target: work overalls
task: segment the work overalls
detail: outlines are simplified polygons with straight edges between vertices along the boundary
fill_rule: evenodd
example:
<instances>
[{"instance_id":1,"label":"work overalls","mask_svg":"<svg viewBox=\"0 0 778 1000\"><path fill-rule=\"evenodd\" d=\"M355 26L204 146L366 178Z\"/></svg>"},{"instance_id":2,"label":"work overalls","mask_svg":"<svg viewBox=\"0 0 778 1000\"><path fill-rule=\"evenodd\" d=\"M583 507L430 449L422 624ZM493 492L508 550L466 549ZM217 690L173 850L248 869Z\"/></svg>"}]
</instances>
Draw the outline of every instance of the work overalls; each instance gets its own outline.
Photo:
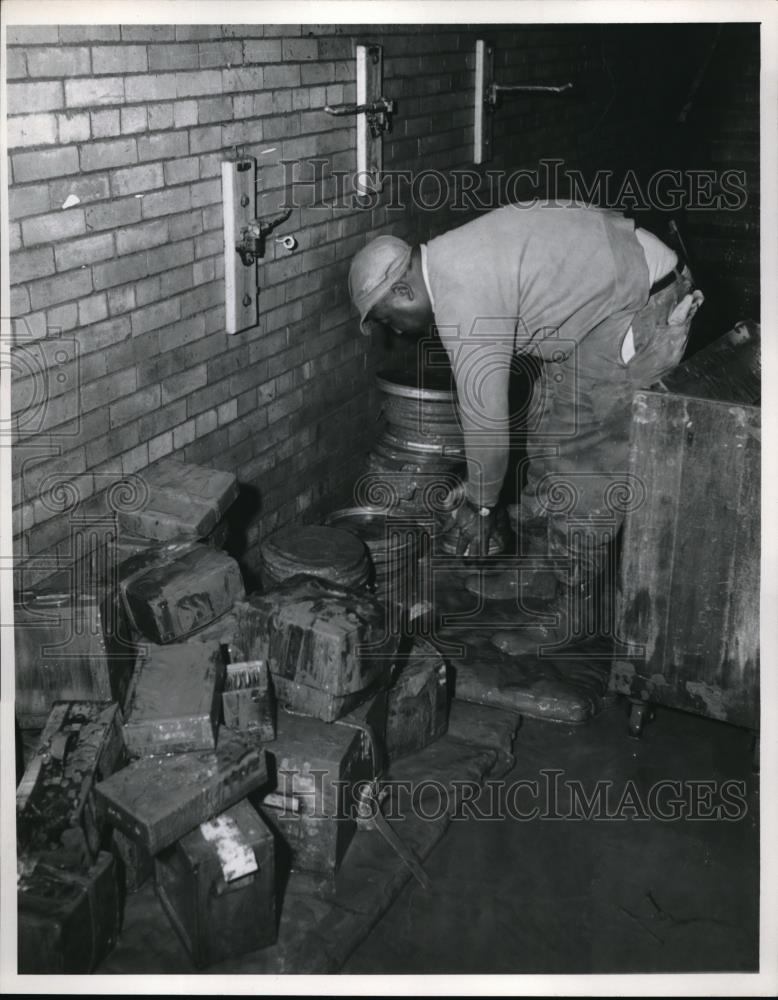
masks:
<instances>
[{"instance_id":1,"label":"work overalls","mask_svg":"<svg viewBox=\"0 0 778 1000\"><path fill-rule=\"evenodd\" d=\"M629 440L633 392L649 387L679 364L686 347L691 320L669 325L668 318L677 304L695 287L688 267L677 266L678 275L672 283L653 294L632 321L635 353L627 363L622 360L621 341L610 343L594 329L563 360L545 361L533 395L533 428L527 439L528 468L520 505L509 505L509 513L517 534L528 519L543 518L547 521L550 554L556 558L555 574L568 586L596 578L602 572L609 545L621 526L626 512L645 501L647 484L638 482L629 473Z\"/></svg>"}]
</instances>

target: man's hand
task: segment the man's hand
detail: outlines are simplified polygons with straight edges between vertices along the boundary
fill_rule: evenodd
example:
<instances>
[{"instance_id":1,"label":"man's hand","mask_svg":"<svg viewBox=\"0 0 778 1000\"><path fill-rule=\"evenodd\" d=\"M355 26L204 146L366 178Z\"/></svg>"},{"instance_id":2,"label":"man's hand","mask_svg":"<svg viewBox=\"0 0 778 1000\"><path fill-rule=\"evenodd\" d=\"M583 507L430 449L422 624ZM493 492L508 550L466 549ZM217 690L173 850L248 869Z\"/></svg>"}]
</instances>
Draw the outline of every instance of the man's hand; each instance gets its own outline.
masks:
<instances>
[{"instance_id":1,"label":"man's hand","mask_svg":"<svg viewBox=\"0 0 778 1000\"><path fill-rule=\"evenodd\" d=\"M495 526L495 518L494 509L476 507L466 498L463 486L457 486L452 490L443 506L444 510L449 512L441 527L444 533L452 535L456 540L456 554L460 556L476 557L488 555L490 538Z\"/></svg>"}]
</instances>

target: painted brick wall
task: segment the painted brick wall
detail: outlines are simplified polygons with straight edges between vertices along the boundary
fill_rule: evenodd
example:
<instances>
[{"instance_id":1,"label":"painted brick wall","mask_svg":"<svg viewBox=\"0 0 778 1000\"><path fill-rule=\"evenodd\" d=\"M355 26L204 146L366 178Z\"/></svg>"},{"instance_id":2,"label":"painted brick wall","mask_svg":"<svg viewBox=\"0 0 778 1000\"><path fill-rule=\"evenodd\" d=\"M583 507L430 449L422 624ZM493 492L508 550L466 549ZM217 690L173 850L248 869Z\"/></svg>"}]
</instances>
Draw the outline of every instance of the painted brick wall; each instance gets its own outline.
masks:
<instances>
[{"instance_id":1,"label":"painted brick wall","mask_svg":"<svg viewBox=\"0 0 778 1000\"><path fill-rule=\"evenodd\" d=\"M447 203L434 212L387 204L388 196L371 207L319 205L336 191L332 171L354 169L354 119L332 119L321 107L355 98L354 42L375 41L384 45L385 93L399 102L393 131L385 142L385 168L415 171L472 167L474 39L485 34L498 42L498 74L503 82L576 80L578 99L520 98L505 105L496 119L494 169L534 165L542 155L587 168L605 165L629 148L629 116L608 113L609 85L604 59L625 60L617 34L604 39L597 26L478 29L456 26L224 26L9 27L7 52L10 203L11 309L14 320L14 405L19 424L14 452L13 506L17 558L29 585L72 559L73 497L101 499L107 486L169 454L235 471L244 489L237 512L247 568L251 569L262 535L295 518L314 519L347 498L375 431L378 410L372 375L404 355L404 348L361 337L348 301L346 277L351 256L367 239L382 231L421 240L469 217ZM225 334L220 160L236 145L258 160L258 212L272 214L284 203L290 161L302 181L312 176L309 158L325 159L322 190L299 184L294 193L303 200L282 231L295 234L300 248L292 255L271 243L273 258L258 266L261 322L255 329L230 337Z\"/></svg>"}]
</instances>

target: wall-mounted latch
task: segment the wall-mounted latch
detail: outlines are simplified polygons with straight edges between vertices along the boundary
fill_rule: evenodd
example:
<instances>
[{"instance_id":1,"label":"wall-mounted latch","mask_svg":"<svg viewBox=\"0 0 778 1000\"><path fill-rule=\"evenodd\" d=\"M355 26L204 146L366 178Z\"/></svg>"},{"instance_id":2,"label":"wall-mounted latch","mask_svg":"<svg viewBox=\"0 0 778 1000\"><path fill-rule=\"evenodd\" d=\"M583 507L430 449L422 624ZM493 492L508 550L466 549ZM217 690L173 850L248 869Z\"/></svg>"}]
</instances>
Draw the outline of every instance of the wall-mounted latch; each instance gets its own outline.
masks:
<instances>
[{"instance_id":1,"label":"wall-mounted latch","mask_svg":"<svg viewBox=\"0 0 778 1000\"><path fill-rule=\"evenodd\" d=\"M338 116L365 114L372 138L377 138L385 132L391 131L391 117L395 110L395 101L381 97L368 103L358 104L354 103L332 106L326 104L324 110L331 115Z\"/></svg>"},{"instance_id":2,"label":"wall-mounted latch","mask_svg":"<svg viewBox=\"0 0 778 1000\"><path fill-rule=\"evenodd\" d=\"M290 218L293 210L289 210L271 218L257 218L252 220L240 229L240 240L234 245L241 258L242 263L246 266L252 265L256 260L264 257L266 248L266 238L277 226Z\"/></svg>"},{"instance_id":3,"label":"wall-mounted latch","mask_svg":"<svg viewBox=\"0 0 778 1000\"><path fill-rule=\"evenodd\" d=\"M574 89L571 82L553 85L524 84L508 85L496 83L494 79L494 47L480 38L476 43L476 51L474 129L474 163L479 164L491 158L492 148L493 113L500 103L502 94L516 93L535 94L561 94Z\"/></svg>"},{"instance_id":4,"label":"wall-mounted latch","mask_svg":"<svg viewBox=\"0 0 778 1000\"><path fill-rule=\"evenodd\" d=\"M503 93L562 93L572 89L574 85L570 82L560 85L529 85L525 84L511 85L504 85L492 83L488 88L485 100L487 104L494 108L498 106L500 102L499 95Z\"/></svg>"},{"instance_id":5,"label":"wall-mounted latch","mask_svg":"<svg viewBox=\"0 0 778 1000\"><path fill-rule=\"evenodd\" d=\"M324 111L336 117L356 116L356 170L354 180L356 193L362 197L381 190L383 185L383 134L392 130L392 116L396 111L396 102L383 95L383 65L382 46L372 44L357 44L355 49L356 65L356 99L354 103L324 106Z\"/></svg>"}]
</instances>

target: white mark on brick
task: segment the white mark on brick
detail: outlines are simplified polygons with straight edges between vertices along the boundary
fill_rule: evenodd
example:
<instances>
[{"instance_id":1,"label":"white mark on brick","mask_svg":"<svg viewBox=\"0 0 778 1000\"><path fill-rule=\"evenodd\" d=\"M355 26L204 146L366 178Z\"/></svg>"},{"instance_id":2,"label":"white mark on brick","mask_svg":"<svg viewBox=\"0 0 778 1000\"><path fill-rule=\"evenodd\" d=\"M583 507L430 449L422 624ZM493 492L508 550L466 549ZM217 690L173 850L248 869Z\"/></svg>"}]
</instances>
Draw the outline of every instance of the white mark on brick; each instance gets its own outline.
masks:
<instances>
[{"instance_id":1,"label":"white mark on brick","mask_svg":"<svg viewBox=\"0 0 778 1000\"><path fill-rule=\"evenodd\" d=\"M76 205L80 203L80 198L74 194L70 194L62 204L62 210L67 209Z\"/></svg>"},{"instance_id":2,"label":"white mark on brick","mask_svg":"<svg viewBox=\"0 0 778 1000\"><path fill-rule=\"evenodd\" d=\"M270 153L277 151L277 147L273 147L262 151L260 155L266 155Z\"/></svg>"}]
</instances>

